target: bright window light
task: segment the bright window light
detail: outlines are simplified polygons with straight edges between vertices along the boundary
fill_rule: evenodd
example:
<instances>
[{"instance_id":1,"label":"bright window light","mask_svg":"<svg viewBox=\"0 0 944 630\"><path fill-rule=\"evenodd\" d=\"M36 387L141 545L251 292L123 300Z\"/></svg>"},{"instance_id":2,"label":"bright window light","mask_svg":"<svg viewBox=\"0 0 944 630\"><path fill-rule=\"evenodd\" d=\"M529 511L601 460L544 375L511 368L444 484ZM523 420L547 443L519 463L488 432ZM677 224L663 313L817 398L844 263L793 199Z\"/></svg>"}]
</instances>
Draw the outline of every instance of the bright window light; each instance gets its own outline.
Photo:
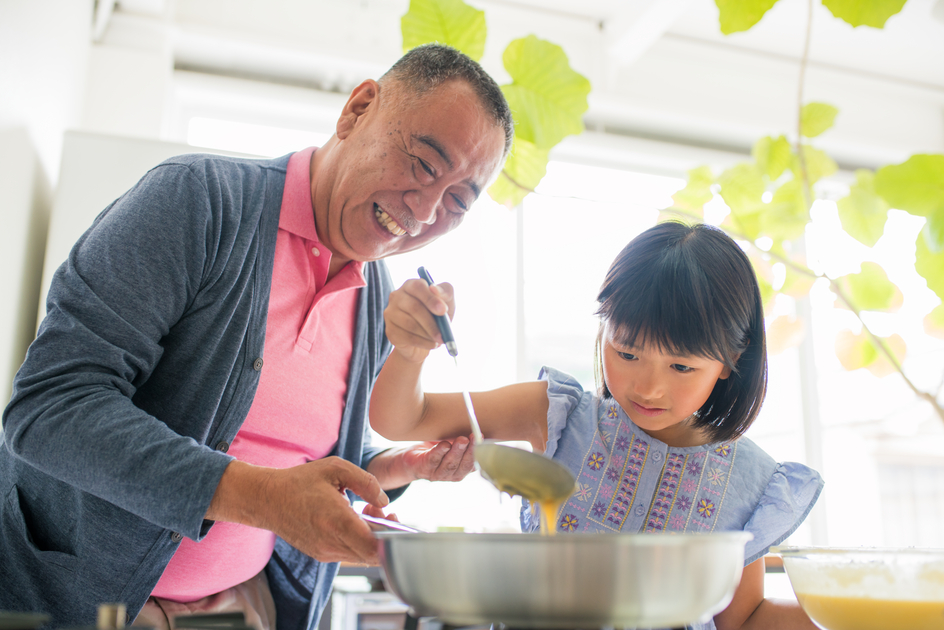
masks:
<instances>
[{"instance_id":1,"label":"bright window light","mask_svg":"<svg viewBox=\"0 0 944 630\"><path fill-rule=\"evenodd\" d=\"M194 146L268 157L275 157L287 154L309 146L321 146L329 139L330 134L219 119L199 117L192 117L189 122L187 132L187 143Z\"/></svg>"}]
</instances>

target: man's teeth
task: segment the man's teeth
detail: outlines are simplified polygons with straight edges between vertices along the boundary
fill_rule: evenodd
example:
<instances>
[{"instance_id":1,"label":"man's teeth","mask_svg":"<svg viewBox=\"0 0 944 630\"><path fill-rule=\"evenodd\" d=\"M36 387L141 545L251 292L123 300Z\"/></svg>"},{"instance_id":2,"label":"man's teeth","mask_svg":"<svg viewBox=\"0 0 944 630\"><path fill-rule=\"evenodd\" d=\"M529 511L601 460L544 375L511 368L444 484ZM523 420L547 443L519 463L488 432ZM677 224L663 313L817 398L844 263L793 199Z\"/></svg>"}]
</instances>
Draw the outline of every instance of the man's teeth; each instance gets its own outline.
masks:
<instances>
[{"instance_id":1,"label":"man's teeth","mask_svg":"<svg viewBox=\"0 0 944 630\"><path fill-rule=\"evenodd\" d=\"M406 232L385 212L375 205L374 212L378 222L388 230L392 234L396 236L403 236Z\"/></svg>"}]
</instances>

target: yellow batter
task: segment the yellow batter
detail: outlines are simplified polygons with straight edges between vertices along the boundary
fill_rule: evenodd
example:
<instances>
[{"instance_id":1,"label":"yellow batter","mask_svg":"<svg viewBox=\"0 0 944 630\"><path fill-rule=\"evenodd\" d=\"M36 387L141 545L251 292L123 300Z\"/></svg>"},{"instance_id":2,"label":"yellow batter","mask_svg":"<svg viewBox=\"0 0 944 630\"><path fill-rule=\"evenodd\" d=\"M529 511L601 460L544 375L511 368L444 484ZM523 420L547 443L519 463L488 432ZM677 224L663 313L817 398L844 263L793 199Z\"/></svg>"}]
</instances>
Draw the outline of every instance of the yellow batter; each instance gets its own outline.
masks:
<instances>
[{"instance_id":1,"label":"yellow batter","mask_svg":"<svg viewBox=\"0 0 944 630\"><path fill-rule=\"evenodd\" d=\"M944 630L944 601L915 601L826 596L797 593L797 598L811 619L826 630L891 630L897 628L911 630Z\"/></svg>"}]
</instances>

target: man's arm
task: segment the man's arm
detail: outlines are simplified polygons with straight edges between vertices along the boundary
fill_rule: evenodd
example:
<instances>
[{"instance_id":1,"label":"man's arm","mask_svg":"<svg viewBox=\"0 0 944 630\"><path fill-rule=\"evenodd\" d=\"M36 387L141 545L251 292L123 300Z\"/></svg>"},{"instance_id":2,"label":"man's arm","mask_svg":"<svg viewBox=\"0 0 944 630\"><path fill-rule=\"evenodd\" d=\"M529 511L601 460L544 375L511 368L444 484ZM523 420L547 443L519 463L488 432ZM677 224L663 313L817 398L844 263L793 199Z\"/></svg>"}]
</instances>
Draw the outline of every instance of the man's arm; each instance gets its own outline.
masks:
<instances>
[{"instance_id":1,"label":"man's arm","mask_svg":"<svg viewBox=\"0 0 944 630\"><path fill-rule=\"evenodd\" d=\"M346 561L376 565L379 561L375 540L368 527L350 506L344 490L350 490L378 509L389 503L377 479L366 471L345 460L334 456L287 469L276 469L254 466L234 459L225 470L206 514L206 519L239 523L271 531L305 554L324 562Z\"/></svg>"},{"instance_id":2,"label":"man's arm","mask_svg":"<svg viewBox=\"0 0 944 630\"><path fill-rule=\"evenodd\" d=\"M204 185L186 166L171 164L155 168L108 209L80 239L54 277L47 302L48 313L16 379L13 398L4 413L3 438L11 451L34 467L74 487L94 495L165 528L196 538L199 534L202 514L229 458L176 431L135 404L133 397L155 381L154 374L159 362L167 358L163 343L195 297L213 249L208 243L208 227L216 218Z\"/></svg>"}]
</instances>

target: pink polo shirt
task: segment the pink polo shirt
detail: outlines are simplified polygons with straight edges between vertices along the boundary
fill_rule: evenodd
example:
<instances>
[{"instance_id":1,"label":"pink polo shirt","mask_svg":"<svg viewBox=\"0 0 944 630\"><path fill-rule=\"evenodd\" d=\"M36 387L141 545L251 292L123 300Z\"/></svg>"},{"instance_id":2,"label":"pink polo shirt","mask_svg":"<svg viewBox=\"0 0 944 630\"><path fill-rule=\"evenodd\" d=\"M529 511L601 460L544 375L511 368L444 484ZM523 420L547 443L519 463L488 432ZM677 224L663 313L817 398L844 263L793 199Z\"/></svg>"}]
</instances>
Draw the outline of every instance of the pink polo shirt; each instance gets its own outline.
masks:
<instances>
[{"instance_id":1,"label":"pink polo shirt","mask_svg":"<svg viewBox=\"0 0 944 630\"><path fill-rule=\"evenodd\" d=\"M337 443L346 392L355 323L358 288L365 286L361 262L350 262L329 281L327 277L331 255L318 239L314 222L310 188L310 166L313 147L294 154L289 161L280 214L260 382L251 409L228 451L235 459L262 466L285 469L327 456ZM184 538L151 595L177 601L193 601L224 590L257 575L266 565L274 547L275 535L268 531L228 522L217 522L200 543Z\"/></svg>"}]
</instances>

